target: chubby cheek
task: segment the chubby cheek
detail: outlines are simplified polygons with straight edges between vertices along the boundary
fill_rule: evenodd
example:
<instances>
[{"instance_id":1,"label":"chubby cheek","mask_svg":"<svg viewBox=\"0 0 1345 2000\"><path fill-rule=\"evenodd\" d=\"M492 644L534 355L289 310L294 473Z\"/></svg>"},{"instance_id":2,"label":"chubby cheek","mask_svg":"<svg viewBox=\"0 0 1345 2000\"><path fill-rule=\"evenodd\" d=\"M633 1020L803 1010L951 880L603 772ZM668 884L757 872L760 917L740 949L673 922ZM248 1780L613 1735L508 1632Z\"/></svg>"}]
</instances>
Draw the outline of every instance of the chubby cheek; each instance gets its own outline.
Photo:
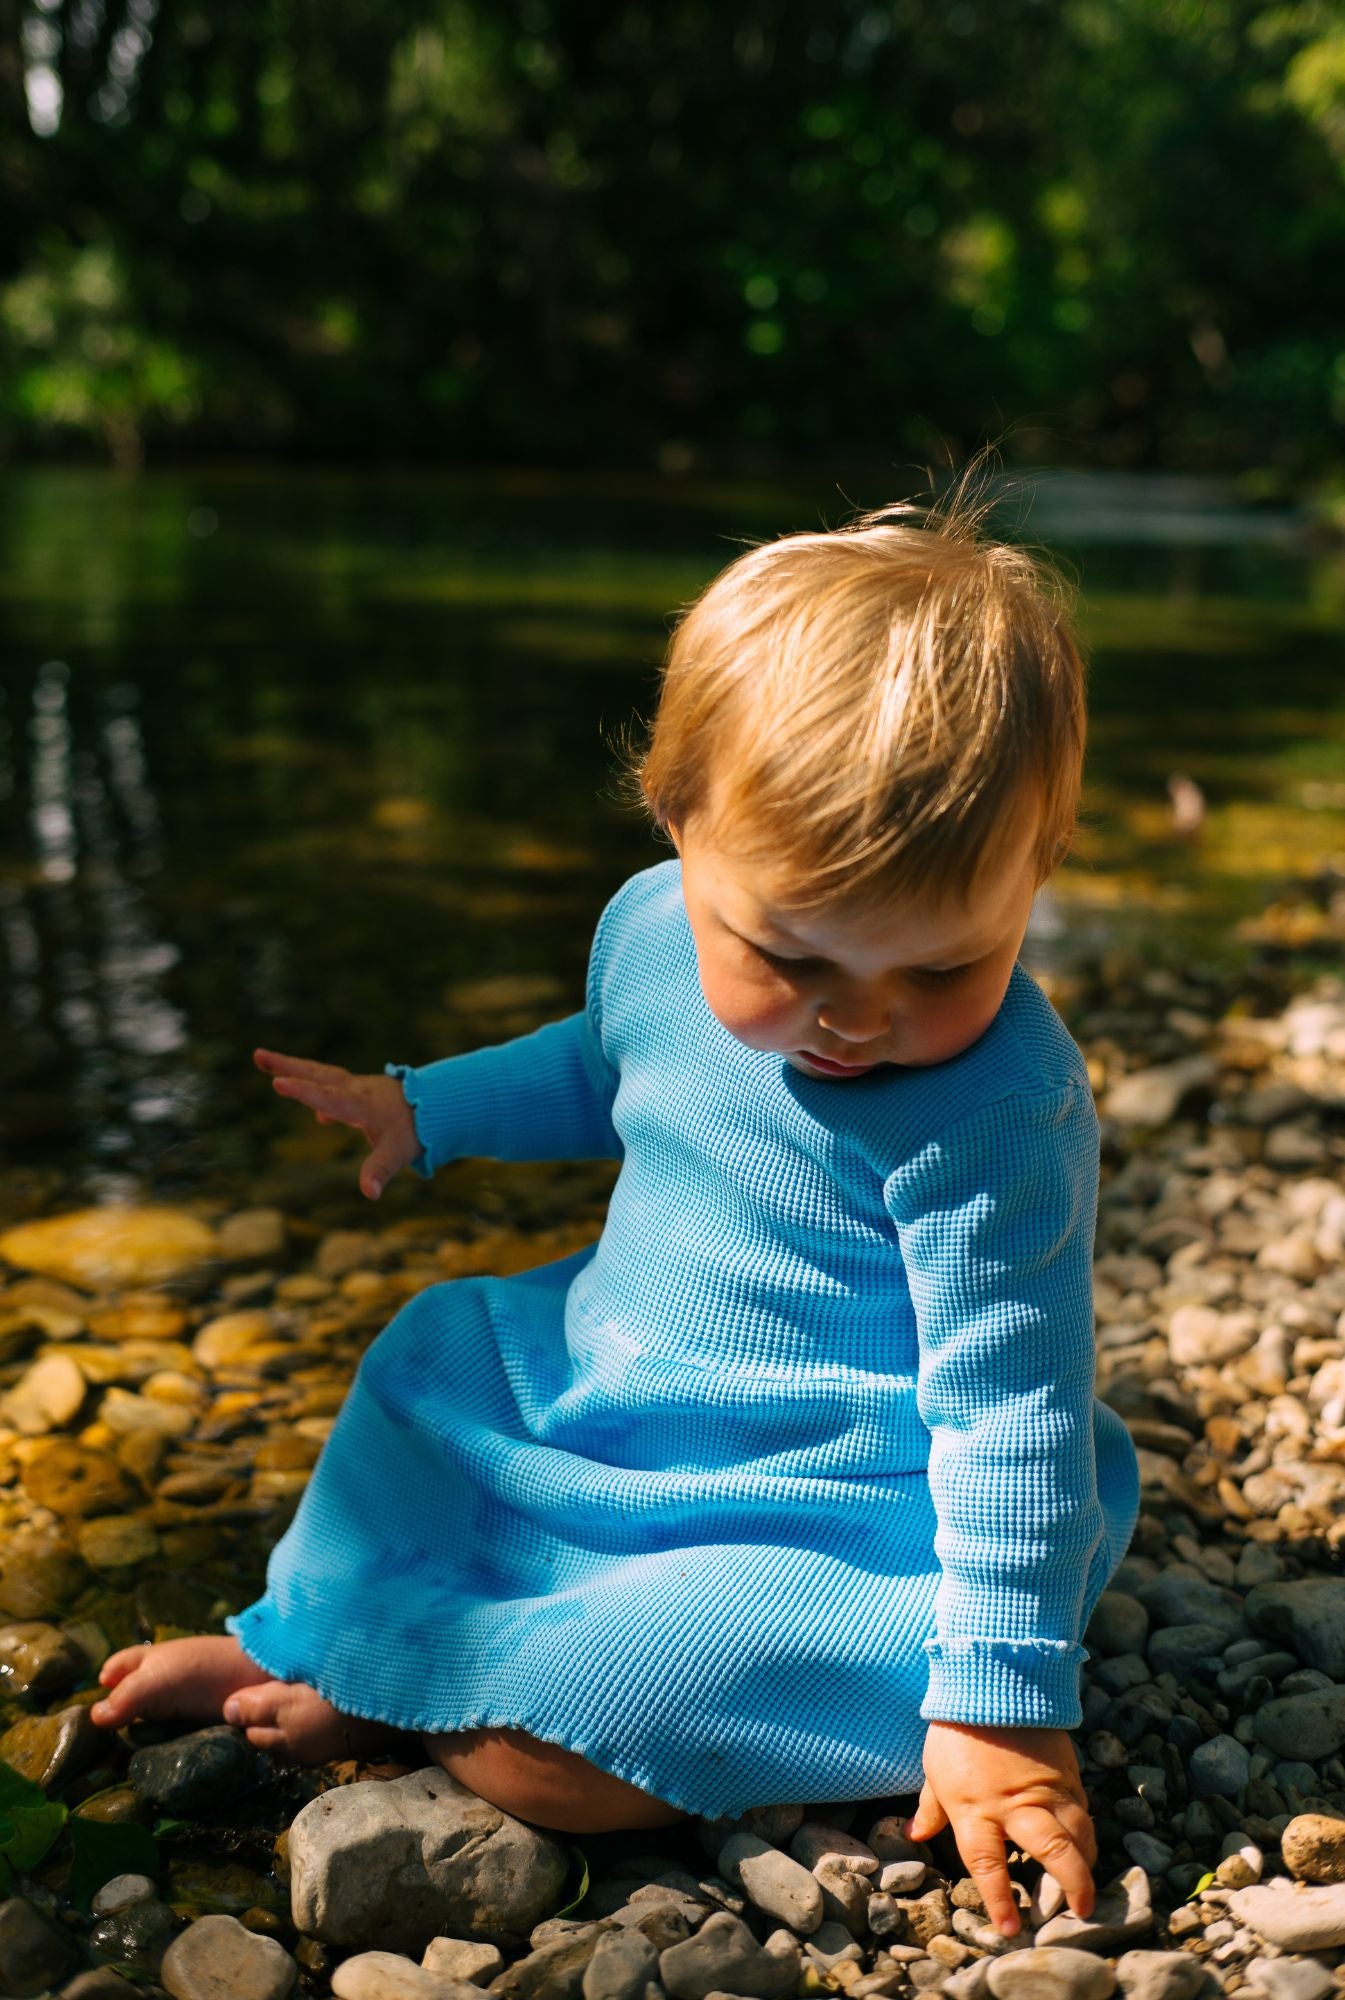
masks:
<instances>
[{"instance_id":1,"label":"chubby cheek","mask_svg":"<svg viewBox=\"0 0 1345 2000\"><path fill-rule=\"evenodd\" d=\"M709 1009L722 1026L747 1046L764 1051L790 1051L806 1038L807 1015L796 994L775 982L764 982L741 976L706 955L699 960L702 989Z\"/></svg>"}]
</instances>

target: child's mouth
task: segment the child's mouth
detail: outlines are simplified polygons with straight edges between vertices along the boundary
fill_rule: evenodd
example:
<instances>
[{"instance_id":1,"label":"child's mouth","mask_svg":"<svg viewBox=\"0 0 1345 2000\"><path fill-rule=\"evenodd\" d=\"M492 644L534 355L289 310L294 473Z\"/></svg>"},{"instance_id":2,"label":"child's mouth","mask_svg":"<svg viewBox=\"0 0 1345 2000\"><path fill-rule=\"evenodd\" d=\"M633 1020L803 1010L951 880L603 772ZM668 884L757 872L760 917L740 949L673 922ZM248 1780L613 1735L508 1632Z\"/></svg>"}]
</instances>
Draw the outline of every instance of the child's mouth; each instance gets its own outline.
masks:
<instances>
[{"instance_id":1,"label":"child's mouth","mask_svg":"<svg viewBox=\"0 0 1345 2000\"><path fill-rule=\"evenodd\" d=\"M856 1076L867 1073L877 1066L873 1063L859 1064L843 1064L819 1056L809 1051L798 1051L804 1060L824 1073L837 1076Z\"/></svg>"}]
</instances>

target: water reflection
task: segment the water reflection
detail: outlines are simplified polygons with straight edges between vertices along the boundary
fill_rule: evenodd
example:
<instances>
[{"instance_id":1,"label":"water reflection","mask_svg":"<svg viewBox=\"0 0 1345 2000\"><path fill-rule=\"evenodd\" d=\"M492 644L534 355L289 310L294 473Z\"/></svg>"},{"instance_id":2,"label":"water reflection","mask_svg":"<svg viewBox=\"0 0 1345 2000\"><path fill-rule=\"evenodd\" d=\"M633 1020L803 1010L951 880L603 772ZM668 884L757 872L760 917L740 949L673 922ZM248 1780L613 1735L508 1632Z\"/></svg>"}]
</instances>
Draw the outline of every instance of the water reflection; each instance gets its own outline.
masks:
<instances>
[{"instance_id":1,"label":"water reflection","mask_svg":"<svg viewBox=\"0 0 1345 2000\"><path fill-rule=\"evenodd\" d=\"M0 1053L8 1177L0 1176L0 1220L63 1177L63 1199L202 1192L262 1200L280 1172L326 1189L336 1140L316 1127L302 1134L260 1086L247 1058L259 1041L369 1070L519 1031L578 1001L593 915L620 879L662 852L612 798L610 734L649 703L670 614L749 537L844 515L834 496L562 489L509 481L372 483L37 473L12 477L0 502L0 803L8 831L0 877L4 985ZM1059 967L1082 948L1175 921L1206 951L1261 897L1269 873L1339 849L1345 728L1337 670L1341 564L1281 543L1282 527L1239 549L1222 523L1201 542L1188 532L1216 503L1190 495L1179 550L1089 541L1126 498L1108 485L1092 518L1073 487L1056 534L1073 521L1095 658L1089 800L1079 855L1038 901L1027 950L1032 964ZM1207 803L1197 829L1176 829L1167 784L1178 770ZM1039 535L1058 489L1026 523Z\"/></svg>"}]
</instances>

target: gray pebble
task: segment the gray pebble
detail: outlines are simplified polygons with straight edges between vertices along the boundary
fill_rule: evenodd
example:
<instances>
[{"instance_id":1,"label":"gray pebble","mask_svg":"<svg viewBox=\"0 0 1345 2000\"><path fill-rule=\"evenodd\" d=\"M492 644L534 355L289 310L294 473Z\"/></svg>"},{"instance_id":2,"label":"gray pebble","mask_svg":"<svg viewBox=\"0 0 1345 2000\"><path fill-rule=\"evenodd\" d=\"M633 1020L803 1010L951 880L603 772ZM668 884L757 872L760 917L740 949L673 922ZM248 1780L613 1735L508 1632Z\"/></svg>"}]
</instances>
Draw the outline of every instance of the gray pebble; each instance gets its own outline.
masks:
<instances>
[{"instance_id":1,"label":"gray pebble","mask_svg":"<svg viewBox=\"0 0 1345 2000\"><path fill-rule=\"evenodd\" d=\"M1124 1835L1122 1845L1130 1858L1152 1876L1162 1875L1173 1862L1173 1850L1163 1842L1147 1832L1137 1831Z\"/></svg>"},{"instance_id":2,"label":"gray pebble","mask_svg":"<svg viewBox=\"0 0 1345 2000\"><path fill-rule=\"evenodd\" d=\"M1205 1982L1205 1974L1200 1960L1186 1952L1129 1951L1119 1959L1116 1969L1119 1986L1126 2000L1195 2000Z\"/></svg>"},{"instance_id":3,"label":"gray pebble","mask_svg":"<svg viewBox=\"0 0 1345 2000\"><path fill-rule=\"evenodd\" d=\"M135 1903L148 1900L156 1895L155 1883L149 1878L138 1874L125 1874L109 1879L93 1896L90 1907L94 1916L114 1914Z\"/></svg>"},{"instance_id":4,"label":"gray pebble","mask_svg":"<svg viewBox=\"0 0 1345 2000\"><path fill-rule=\"evenodd\" d=\"M823 1888L814 1875L791 1856L747 1831L732 1834L720 1850L718 1865L729 1880L741 1887L754 1905L804 1935L811 1934L824 1919Z\"/></svg>"},{"instance_id":5,"label":"gray pebble","mask_svg":"<svg viewBox=\"0 0 1345 2000\"><path fill-rule=\"evenodd\" d=\"M1279 1697L1263 1705L1254 1716L1256 1736L1275 1756L1317 1762L1332 1756L1345 1742L1345 1687Z\"/></svg>"},{"instance_id":6,"label":"gray pebble","mask_svg":"<svg viewBox=\"0 0 1345 2000\"><path fill-rule=\"evenodd\" d=\"M584 2000L641 2000L648 1982L658 1975L659 1956L653 1944L638 1931L628 1929L601 1936L583 1974L581 1991Z\"/></svg>"},{"instance_id":7,"label":"gray pebble","mask_svg":"<svg viewBox=\"0 0 1345 2000\"><path fill-rule=\"evenodd\" d=\"M1141 1652L1149 1631L1150 1621L1149 1613L1139 1599L1110 1588L1101 1594L1086 1629L1085 1644L1102 1658Z\"/></svg>"},{"instance_id":8,"label":"gray pebble","mask_svg":"<svg viewBox=\"0 0 1345 2000\"><path fill-rule=\"evenodd\" d=\"M1191 1755L1188 1768L1192 1794L1197 1798L1219 1797L1235 1799L1247 1783L1250 1775L1250 1755L1245 1746L1232 1736L1221 1734L1200 1745Z\"/></svg>"},{"instance_id":9,"label":"gray pebble","mask_svg":"<svg viewBox=\"0 0 1345 2000\"><path fill-rule=\"evenodd\" d=\"M694 1936L660 1953L659 1976L671 2000L703 2000L715 1990L750 1996L754 2000L774 2000L794 1990L799 1977L800 1955L771 1954L761 1947L746 1924L725 1911L712 1915Z\"/></svg>"},{"instance_id":10,"label":"gray pebble","mask_svg":"<svg viewBox=\"0 0 1345 2000\"><path fill-rule=\"evenodd\" d=\"M928 1872L927 1864L919 1860L906 1861L893 1861L884 1865L879 1876L879 1889L890 1896L913 1895L919 1891L925 1882Z\"/></svg>"}]
</instances>

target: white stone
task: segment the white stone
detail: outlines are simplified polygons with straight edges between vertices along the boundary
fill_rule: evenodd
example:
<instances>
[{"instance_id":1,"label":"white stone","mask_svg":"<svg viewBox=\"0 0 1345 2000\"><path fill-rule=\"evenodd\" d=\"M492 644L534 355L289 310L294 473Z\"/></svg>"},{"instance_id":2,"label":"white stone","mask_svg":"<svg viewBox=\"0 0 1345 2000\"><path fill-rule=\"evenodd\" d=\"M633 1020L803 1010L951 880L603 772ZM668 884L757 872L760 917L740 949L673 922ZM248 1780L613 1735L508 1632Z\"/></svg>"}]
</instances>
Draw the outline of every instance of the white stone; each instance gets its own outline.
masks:
<instances>
[{"instance_id":1,"label":"white stone","mask_svg":"<svg viewBox=\"0 0 1345 2000\"><path fill-rule=\"evenodd\" d=\"M480 2000L481 1988L449 1975L426 1970L409 1958L391 1952L376 1950L359 1954L344 1961L332 1976L331 1988L336 2000Z\"/></svg>"},{"instance_id":2,"label":"white stone","mask_svg":"<svg viewBox=\"0 0 1345 2000\"><path fill-rule=\"evenodd\" d=\"M215 1914L197 1919L167 1946L159 1976L161 1985L177 2000L286 2000L298 1980L298 1964L276 1940L252 1933L231 1916Z\"/></svg>"},{"instance_id":3,"label":"white stone","mask_svg":"<svg viewBox=\"0 0 1345 2000\"><path fill-rule=\"evenodd\" d=\"M1309 1887L1280 1876L1271 1881L1229 1893L1226 1904L1238 1921L1244 1923L1260 1937L1288 1951L1313 1952L1345 1945L1345 1883Z\"/></svg>"},{"instance_id":4,"label":"white stone","mask_svg":"<svg viewBox=\"0 0 1345 2000\"><path fill-rule=\"evenodd\" d=\"M429 1943L421 1961L422 1967L428 1971L484 1986L504 1969L505 1961L497 1946L467 1939L439 1937Z\"/></svg>"},{"instance_id":5,"label":"white stone","mask_svg":"<svg viewBox=\"0 0 1345 2000\"><path fill-rule=\"evenodd\" d=\"M1024 1950L992 1961L987 1980L988 1991L996 2000L1107 2000L1116 1990L1116 1977L1106 1962L1086 1951L1047 1948Z\"/></svg>"},{"instance_id":6,"label":"white stone","mask_svg":"<svg viewBox=\"0 0 1345 2000\"><path fill-rule=\"evenodd\" d=\"M1182 1951L1129 1951L1119 1959L1116 1969L1120 1989L1126 2000L1194 2000L1205 1985L1205 1974L1200 1960L1190 1953Z\"/></svg>"},{"instance_id":7,"label":"white stone","mask_svg":"<svg viewBox=\"0 0 1345 2000\"><path fill-rule=\"evenodd\" d=\"M789 1843L789 1854L805 1868L813 1871L822 1861L830 1859L862 1875L874 1875L880 1866L877 1855L863 1842L849 1834L815 1821L805 1821L794 1833Z\"/></svg>"},{"instance_id":8,"label":"white stone","mask_svg":"<svg viewBox=\"0 0 1345 2000\"><path fill-rule=\"evenodd\" d=\"M97 1916L114 1914L136 1903L152 1899L156 1894L155 1883L149 1878L140 1874L125 1874L109 1879L94 1895L91 1902L92 1913Z\"/></svg>"}]
</instances>

